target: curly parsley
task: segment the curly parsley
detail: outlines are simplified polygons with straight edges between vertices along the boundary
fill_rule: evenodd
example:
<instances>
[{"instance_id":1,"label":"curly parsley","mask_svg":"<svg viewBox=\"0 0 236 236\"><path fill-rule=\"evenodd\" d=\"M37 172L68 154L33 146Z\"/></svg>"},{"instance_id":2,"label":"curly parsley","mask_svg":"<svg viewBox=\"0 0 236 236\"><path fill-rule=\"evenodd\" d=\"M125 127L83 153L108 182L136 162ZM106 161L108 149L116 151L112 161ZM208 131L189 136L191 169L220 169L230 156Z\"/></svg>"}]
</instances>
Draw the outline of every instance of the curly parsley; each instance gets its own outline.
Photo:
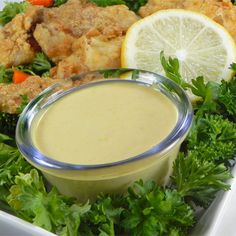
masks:
<instances>
[{"instance_id":1,"label":"curly parsley","mask_svg":"<svg viewBox=\"0 0 236 236\"><path fill-rule=\"evenodd\" d=\"M4 25L11 21L17 14L25 12L25 11L29 5L30 4L26 1L24 1L19 3L15 2L6 2L4 7L2 11L0 11L0 24L3 25Z\"/></svg>"}]
</instances>

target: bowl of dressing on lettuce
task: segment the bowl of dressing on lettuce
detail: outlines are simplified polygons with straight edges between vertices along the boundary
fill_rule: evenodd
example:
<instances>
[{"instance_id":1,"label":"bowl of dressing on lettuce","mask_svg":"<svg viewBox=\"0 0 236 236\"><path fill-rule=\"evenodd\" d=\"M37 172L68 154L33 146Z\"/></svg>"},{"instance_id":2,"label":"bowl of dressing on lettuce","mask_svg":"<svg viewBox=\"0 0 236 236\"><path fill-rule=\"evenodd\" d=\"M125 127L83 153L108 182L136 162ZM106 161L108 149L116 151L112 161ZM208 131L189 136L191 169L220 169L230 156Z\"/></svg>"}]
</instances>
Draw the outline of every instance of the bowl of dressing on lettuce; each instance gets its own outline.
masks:
<instances>
[{"instance_id":1,"label":"bowl of dressing on lettuce","mask_svg":"<svg viewBox=\"0 0 236 236\"><path fill-rule=\"evenodd\" d=\"M111 193L122 193L134 181L140 179L152 179L161 184L166 184L169 180L173 162L177 156L180 146L189 131L193 115L191 104L185 92L174 82L160 75L146 71L127 69L113 69L84 73L62 81L48 88L27 105L19 119L16 131L16 139L19 149L28 162L40 170L51 184L57 187L60 192L69 196L74 196L84 201L95 198L100 192Z\"/></svg>"}]
</instances>

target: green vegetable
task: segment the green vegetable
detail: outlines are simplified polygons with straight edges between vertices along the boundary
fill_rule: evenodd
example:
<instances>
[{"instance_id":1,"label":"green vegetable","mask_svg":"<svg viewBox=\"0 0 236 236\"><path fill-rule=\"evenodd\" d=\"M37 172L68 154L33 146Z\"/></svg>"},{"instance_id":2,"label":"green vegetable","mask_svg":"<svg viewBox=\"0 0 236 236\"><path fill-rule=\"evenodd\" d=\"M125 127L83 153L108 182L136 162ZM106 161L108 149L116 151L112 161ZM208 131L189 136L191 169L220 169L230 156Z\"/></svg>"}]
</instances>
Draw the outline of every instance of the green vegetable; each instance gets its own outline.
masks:
<instances>
[{"instance_id":1,"label":"green vegetable","mask_svg":"<svg viewBox=\"0 0 236 236\"><path fill-rule=\"evenodd\" d=\"M44 53L37 53L31 64L28 66L31 66L33 71L37 74L41 75L42 74L49 71L52 68L53 64Z\"/></svg>"},{"instance_id":2,"label":"green vegetable","mask_svg":"<svg viewBox=\"0 0 236 236\"><path fill-rule=\"evenodd\" d=\"M224 113L225 116L227 116L234 121L236 121L236 77L233 77L230 81L226 82L227 81L222 81L220 87L220 91L218 99L218 103L220 104L221 109Z\"/></svg>"},{"instance_id":3,"label":"green vegetable","mask_svg":"<svg viewBox=\"0 0 236 236\"><path fill-rule=\"evenodd\" d=\"M189 150L195 154L198 160L203 160L212 161L215 165L223 163L225 166L229 166L231 160L233 160L236 153L236 124L232 122L220 115L211 115L205 114L204 116L199 118L195 118L195 120L189 135L186 141L187 143L187 150Z\"/></svg>"},{"instance_id":4,"label":"green vegetable","mask_svg":"<svg viewBox=\"0 0 236 236\"><path fill-rule=\"evenodd\" d=\"M50 70L54 65L48 58L44 53L40 52L41 53L37 53L31 64L25 65L23 65L16 67L17 69L29 74L34 75L38 75L40 76L44 74L49 72Z\"/></svg>"},{"instance_id":5,"label":"green vegetable","mask_svg":"<svg viewBox=\"0 0 236 236\"><path fill-rule=\"evenodd\" d=\"M17 109L17 113L19 113L20 114L24 109L29 102L29 99L27 95L20 95L22 100L21 103L21 104Z\"/></svg>"},{"instance_id":6,"label":"green vegetable","mask_svg":"<svg viewBox=\"0 0 236 236\"><path fill-rule=\"evenodd\" d=\"M119 202L120 197L119 196L115 196L113 197L108 195L102 194L97 198L96 203L92 204L91 209L82 219L80 232L83 232L84 235L107 235L114 236L115 234L115 229L116 227L116 231L120 223L120 220L121 214L123 210L121 202Z\"/></svg>"},{"instance_id":7,"label":"green vegetable","mask_svg":"<svg viewBox=\"0 0 236 236\"><path fill-rule=\"evenodd\" d=\"M192 83L186 83L182 78L179 72L179 67L177 59L173 59L170 57L166 59L163 52L161 52L160 57L162 65L165 71L167 77L173 80L180 85L185 89L191 89L192 93L202 99L194 104L194 108L197 116L201 116L205 113L213 114L220 114L229 119L236 121L236 77L234 77L229 81L225 81L223 80L219 83L212 81L205 82L204 78L202 76L192 80ZM236 64L233 63L230 68L234 70L236 69Z\"/></svg>"},{"instance_id":8,"label":"green vegetable","mask_svg":"<svg viewBox=\"0 0 236 236\"><path fill-rule=\"evenodd\" d=\"M228 191L230 187L225 181L229 180L232 176L227 168L222 164L217 165L213 162L206 160L203 158L198 158L198 155L194 152L189 151L187 155L180 153L177 159L174 164L173 169L174 172L172 178L176 186L177 190L181 196L190 198L195 204L207 207L215 197L216 193L221 190Z\"/></svg>"},{"instance_id":9,"label":"green vegetable","mask_svg":"<svg viewBox=\"0 0 236 236\"><path fill-rule=\"evenodd\" d=\"M0 133L2 133L10 136L13 137L15 136L15 131L17 123L19 116L19 115L23 110L27 104L28 104L29 100L27 95L21 95L21 100L22 98L21 105L16 109L17 113L18 114L12 114L4 112L0 112Z\"/></svg>"},{"instance_id":10,"label":"green vegetable","mask_svg":"<svg viewBox=\"0 0 236 236\"><path fill-rule=\"evenodd\" d=\"M140 235L144 236L155 235L182 235L187 232L188 227L192 226L194 223L193 209L189 205L185 203L183 197L175 190L158 187L153 181L144 182L141 180L134 183L129 189L127 194L113 196L106 194L101 194L95 203L91 205L91 209L81 218L81 223L79 231L82 235L98 235L102 236L115 235Z\"/></svg>"},{"instance_id":11,"label":"green vegetable","mask_svg":"<svg viewBox=\"0 0 236 236\"><path fill-rule=\"evenodd\" d=\"M130 72L132 72L131 77L131 78L135 80L136 79L137 79L139 72L139 71L137 68L136 70L124 68L120 68L118 69L113 69L99 70L99 73L103 75L105 79L106 78L113 77L121 78L123 76L129 76Z\"/></svg>"},{"instance_id":12,"label":"green vegetable","mask_svg":"<svg viewBox=\"0 0 236 236\"><path fill-rule=\"evenodd\" d=\"M54 7L59 7L59 6L64 4L69 0L54 0L53 8Z\"/></svg>"},{"instance_id":13,"label":"green vegetable","mask_svg":"<svg viewBox=\"0 0 236 236\"><path fill-rule=\"evenodd\" d=\"M144 5L149 1L147 0L125 0L125 4L130 8L128 9L135 11L133 12L138 12L139 8Z\"/></svg>"},{"instance_id":14,"label":"green vegetable","mask_svg":"<svg viewBox=\"0 0 236 236\"><path fill-rule=\"evenodd\" d=\"M31 75L36 75L49 77L49 72L50 70L54 65L48 58L44 53L40 52L41 53L37 53L31 64L25 65L21 65L14 68L18 70L19 70ZM5 67L0 65L0 83L10 83L12 82L13 72L13 68L5 68Z\"/></svg>"},{"instance_id":15,"label":"green vegetable","mask_svg":"<svg viewBox=\"0 0 236 236\"><path fill-rule=\"evenodd\" d=\"M8 196L10 192L9 191L11 187L14 183L15 177L19 173L26 173L32 168L31 165L26 162L16 147L14 143L14 140L7 136L2 134L0 134L0 202L1 202L7 206L8 206L7 199Z\"/></svg>"},{"instance_id":16,"label":"green vegetable","mask_svg":"<svg viewBox=\"0 0 236 236\"><path fill-rule=\"evenodd\" d=\"M160 56L160 60L163 68L165 72L167 77L174 81L179 85L184 84L181 76L179 72L179 62L177 58L171 58L170 56L168 60L167 60L164 55L164 53L165 52L161 51Z\"/></svg>"},{"instance_id":17,"label":"green vegetable","mask_svg":"<svg viewBox=\"0 0 236 236\"><path fill-rule=\"evenodd\" d=\"M0 65L0 83L11 83L12 81L13 71L10 67L10 69L5 68L4 66Z\"/></svg>"},{"instance_id":18,"label":"green vegetable","mask_svg":"<svg viewBox=\"0 0 236 236\"><path fill-rule=\"evenodd\" d=\"M174 185L182 196L189 199L197 204L207 207L214 198L217 192L221 190L227 191L230 186L224 182L232 177L228 168L234 161L236 153L236 124L229 120L235 120L235 114L236 80L235 76L230 82L222 81L220 84L212 81L205 82L203 77L198 77L194 80L192 80L192 84L186 83L182 78L179 72L178 60L170 58L167 60L161 52L161 61L166 73L166 76L178 83L185 89L191 89L193 94L201 98L199 101L194 104L195 118L189 135L183 144L183 148L184 153L180 153L174 164L174 172L172 178Z\"/></svg>"},{"instance_id":19,"label":"green vegetable","mask_svg":"<svg viewBox=\"0 0 236 236\"><path fill-rule=\"evenodd\" d=\"M114 5L125 4L125 1L121 0L89 0L99 6L104 7Z\"/></svg>"},{"instance_id":20,"label":"green vegetable","mask_svg":"<svg viewBox=\"0 0 236 236\"><path fill-rule=\"evenodd\" d=\"M9 204L18 216L31 222L48 230L56 233L60 235L76 235L80 224L80 216L86 213L90 208L89 204L81 205L77 204L74 199L73 199L60 195L54 187L47 194L45 187L42 177L40 177L35 169L33 169L27 174L19 174L15 179L15 184L10 189L10 194L7 199Z\"/></svg>"},{"instance_id":21,"label":"green vegetable","mask_svg":"<svg viewBox=\"0 0 236 236\"><path fill-rule=\"evenodd\" d=\"M185 203L181 195L175 190L165 189L157 186L153 181L149 181L144 184L142 180L135 182L133 186L128 189L129 193L126 199L127 205L124 206L125 209L123 213L124 217L121 223L128 235L152 236L153 235L179 235L186 234L188 227L192 226L194 222L193 211L191 207Z\"/></svg>"},{"instance_id":22,"label":"green vegetable","mask_svg":"<svg viewBox=\"0 0 236 236\"><path fill-rule=\"evenodd\" d=\"M1 133L14 137L15 135L15 130L16 126L19 116L18 114L11 114L3 112L0 112L0 133Z\"/></svg>"},{"instance_id":23,"label":"green vegetable","mask_svg":"<svg viewBox=\"0 0 236 236\"><path fill-rule=\"evenodd\" d=\"M220 114L227 118L231 119L236 121L235 114L236 116L236 77L233 77L229 82L222 80L220 84L212 81L205 82L203 77L199 77L192 81L191 89L193 94L202 98L202 101L195 104L195 109L198 110L197 116L207 112L207 113L211 113Z\"/></svg>"},{"instance_id":24,"label":"green vegetable","mask_svg":"<svg viewBox=\"0 0 236 236\"><path fill-rule=\"evenodd\" d=\"M11 21L17 14L25 12L25 11L29 5L28 2L24 1L19 3L15 2L6 2L4 7L2 11L0 11L0 24L3 25L4 25Z\"/></svg>"}]
</instances>

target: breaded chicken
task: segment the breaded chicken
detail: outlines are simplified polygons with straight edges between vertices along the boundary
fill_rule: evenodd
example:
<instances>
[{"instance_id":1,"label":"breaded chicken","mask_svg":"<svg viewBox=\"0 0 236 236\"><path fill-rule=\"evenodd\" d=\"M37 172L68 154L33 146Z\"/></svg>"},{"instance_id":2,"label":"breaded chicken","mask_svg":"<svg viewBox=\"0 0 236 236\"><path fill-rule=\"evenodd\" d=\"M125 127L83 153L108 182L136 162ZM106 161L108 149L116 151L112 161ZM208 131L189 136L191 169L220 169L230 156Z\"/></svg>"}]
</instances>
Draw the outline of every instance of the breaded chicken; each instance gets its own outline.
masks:
<instances>
[{"instance_id":1,"label":"breaded chicken","mask_svg":"<svg viewBox=\"0 0 236 236\"><path fill-rule=\"evenodd\" d=\"M59 83L61 84L58 88L60 91L63 87L65 89L69 89L73 87L88 83L90 82L98 79L98 77L97 77L89 75L85 76L81 77L83 78L78 77L78 79L68 80L64 80L62 84L60 79L42 78L38 76L32 76L28 77L25 81L19 84L10 84L0 83L0 112L4 112L12 114L18 113L17 110L21 105L22 103L22 95L26 95L29 100L30 101L45 89L54 84ZM103 76L101 76L102 80Z\"/></svg>"},{"instance_id":2,"label":"breaded chicken","mask_svg":"<svg viewBox=\"0 0 236 236\"><path fill-rule=\"evenodd\" d=\"M138 16L123 5L112 6L103 8L83 0L71 0L57 8L30 7L25 14L18 15L0 31L0 63L7 67L30 63L34 57L36 52L34 45L35 42L48 57L56 63L56 67L51 70L51 74L55 79L46 79L35 76L30 77L22 83L18 84L0 84L0 111L11 113L15 113L21 102L21 95L27 95L30 100L47 87L61 79L66 78L79 73L99 69L112 68L120 66L120 53L122 40L126 32L131 25L138 20ZM94 78L89 78L84 81L76 81L79 83L84 83L89 81Z\"/></svg>"},{"instance_id":3,"label":"breaded chicken","mask_svg":"<svg viewBox=\"0 0 236 236\"><path fill-rule=\"evenodd\" d=\"M120 57L121 45L123 36L118 37L110 39L103 35L93 37L85 36L85 35L75 41L72 46L73 54L58 63L57 67L52 70L52 75L57 78L61 79L66 78L78 73L100 69L109 68L116 68L120 67Z\"/></svg>"},{"instance_id":4,"label":"breaded chicken","mask_svg":"<svg viewBox=\"0 0 236 236\"><path fill-rule=\"evenodd\" d=\"M59 80L55 80L48 78L41 78L38 76L30 76L28 79L23 82L19 84L10 84L0 83L0 112L15 113L17 113L17 109L21 104L22 100L21 95L27 95L30 101L32 99L46 88L51 85L57 82Z\"/></svg>"},{"instance_id":5,"label":"breaded chicken","mask_svg":"<svg viewBox=\"0 0 236 236\"><path fill-rule=\"evenodd\" d=\"M172 9L176 8L190 10L198 12L204 14L223 26L224 26L233 37L236 42L236 29L235 25L236 21L236 6L234 6L230 0L169 0L165 1L161 0L149 0L147 4L139 9L139 13L143 18L159 10L168 9Z\"/></svg>"},{"instance_id":6,"label":"breaded chicken","mask_svg":"<svg viewBox=\"0 0 236 236\"><path fill-rule=\"evenodd\" d=\"M77 0L69 0L66 4L62 5L58 8L45 9L43 16L43 22L37 25L34 34L35 38L46 55L56 63L72 54L72 42L84 35L93 36L103 35L108 38L112 38L119 37L125 34L128 29L138 18L135 13L131 11L124 5L119 5L107 7L99 7L91 3L82 3ZM103 48L106 48L105 44Z\"/></svg>"},{"instance_id":7,"label":"breaded chicken","mask_svg":"<svg viewBox=\"0 0 236 236\"><path fill-rule=\"evenodd\" d=\"M10 22L4 27L0 29L0 65L3 65L7 67L19 65L29 63L31 62L35 55L35 50L31 43L31 37L30 30L39 19L43 8L35 6L36 7L30 7L25 14L19 14Z\"/></svg>"}]
</instances>

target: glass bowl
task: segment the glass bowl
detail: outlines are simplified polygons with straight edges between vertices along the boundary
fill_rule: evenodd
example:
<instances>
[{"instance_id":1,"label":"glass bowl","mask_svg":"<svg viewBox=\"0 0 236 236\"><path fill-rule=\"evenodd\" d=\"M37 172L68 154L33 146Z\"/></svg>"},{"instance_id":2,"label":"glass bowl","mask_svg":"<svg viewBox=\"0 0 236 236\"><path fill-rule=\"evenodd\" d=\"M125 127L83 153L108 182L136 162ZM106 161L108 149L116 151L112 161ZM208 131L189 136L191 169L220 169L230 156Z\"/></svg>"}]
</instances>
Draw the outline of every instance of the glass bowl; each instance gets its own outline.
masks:
<instances>
[{"instance_id":1,"label":"glass bowl","mask_svg":"<svg viewBox=\"0 0 236 236\"><path fill-rule=\"evenodd\" d=\"M63 80L46 89L29 103L22 113L19 119L16 130L16 141L19 149L27 161L42 172L48 181L58 189L63 194L76 197L82 201L95 198L100 192L111 193L123 193L131 183L135 181L141 179L145 180L152 179L158 183L164 185L168 183L172 170L173 162L176 158L181 144L189 131L193 117L192 107L188 97L181 87L174 82L160 75L147 71L131 69L111 69L109 70L102 70L80 74L68 79ZM66 162L66 156L64 162L58 161L45 155L35 146L32 136L32 125L39 112L47 109L63 97L76 91L80 91L90 87L114 82L125 84L134 84L149 87L157 92L161 93L171 101L177 110L178 116L177 122L172 131L163 140L144 152L126 159L109 163L82 165L84 164L74 164Z\"/></svg>"}]
</instances>

